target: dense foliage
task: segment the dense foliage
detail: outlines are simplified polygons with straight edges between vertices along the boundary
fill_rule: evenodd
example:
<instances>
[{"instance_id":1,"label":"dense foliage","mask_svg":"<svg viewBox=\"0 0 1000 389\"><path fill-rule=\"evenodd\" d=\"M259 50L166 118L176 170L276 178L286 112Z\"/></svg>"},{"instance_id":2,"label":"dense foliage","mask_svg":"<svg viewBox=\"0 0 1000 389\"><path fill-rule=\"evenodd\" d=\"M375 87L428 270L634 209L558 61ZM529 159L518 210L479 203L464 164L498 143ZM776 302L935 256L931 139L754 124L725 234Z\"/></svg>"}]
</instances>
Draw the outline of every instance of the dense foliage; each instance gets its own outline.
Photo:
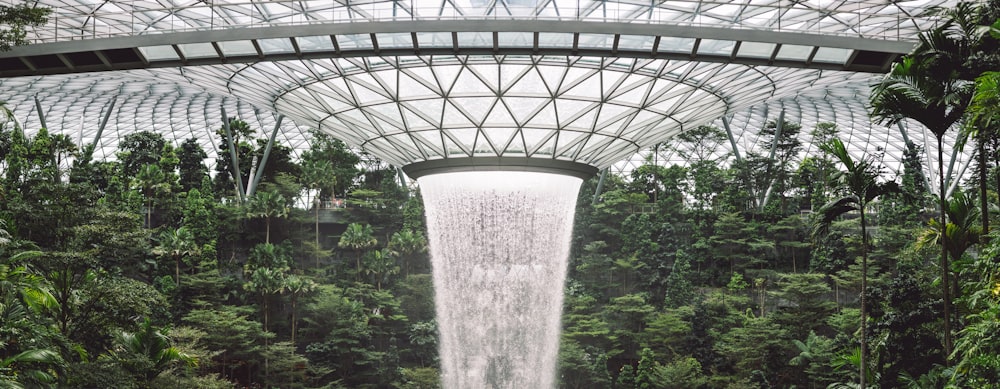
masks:
<instances>
[{"instance_id":1,"label":"dense foliage","mask_svg":"<svg viewBox=\"0 0 1000 389\"><path fill-rule=\"evenodd\" d=\"M310 149L295 159L287 146L275 145L265 163L266 134L234 118L216 132L220 151L232 146L237 158L223 151L211 170L204 163L205 153L194 139L175 144L154 133L138 132L122 139L115 161L93 161L92 150L42 128L30 137L12 120L0 123L0 387L228 388L235 387L326 388L438 388L437 332L421 195L398 184L396 170L323 134L314 134ZM685 166L663 166L654 159L625 176L586 180L579 195L565 301L559 363L561 388L1000 388L1000 241L988 226L996 219L1000 174L996 73L928 72L944 65L940 51L911 56L887 79L886 94L900 77L925 77L920 87L946 76L966 94L961 110L969 110L966 134L976 141L980 179L965 184L940 201L932 194L919 147L908 143L901 172L886 171L878 155L850 156L842 146L835 123L806 128L791 122L768 122L762 137L776 145L768 155L717 155L727 136L717 128L701 127L680 135L670 146L689 161ZM980 28L969 49L981 64L993 64L997 37ZM800 159L799 133L806 131L821 148L819 153ZM904 108L883 102L878 111L895 120L908 114ZM996 16L977 8L973 25L998 25ZM927 104L956 104L954 97L932 96Z\"/></svg>"}]
</instances>

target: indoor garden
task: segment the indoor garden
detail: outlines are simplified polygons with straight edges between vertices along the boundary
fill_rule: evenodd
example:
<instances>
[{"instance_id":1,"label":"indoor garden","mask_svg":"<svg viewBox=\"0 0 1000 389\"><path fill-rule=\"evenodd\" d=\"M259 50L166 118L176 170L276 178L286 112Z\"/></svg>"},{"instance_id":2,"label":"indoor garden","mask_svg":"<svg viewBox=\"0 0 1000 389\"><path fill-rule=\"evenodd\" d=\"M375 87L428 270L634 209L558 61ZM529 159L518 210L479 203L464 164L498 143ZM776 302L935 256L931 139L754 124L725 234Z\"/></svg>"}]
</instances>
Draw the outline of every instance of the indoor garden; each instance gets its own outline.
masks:
<instances>
[{"instance_id":1,"label":"indoor garden","mask_svg":"<svg viewBox=\"0 0 1000 389\"><path fill-rule=\"evenodd\" d=\"M0 388L428 388L479 386L453 374L470 366L442 368L443 353L470 354L469 349L442 347L441 308L435 306L435 289L449 282L448 304L460 308L448 320L449 331L482 340L483 355L514 337L551 340L553 347L517 348L526 360L548 351L556 361L551 367L540 357L535 371L517 371L520 380L489 378L514 376L506 359L490 359L476 378L504 388L542 376L559 388L748 388L1000 388L1000 56L1000 3L988 1L939 10L942 20L871 89L868 105L872 122L893 126L906 119L926 127L936 138L920 144L907 140L896 170L883 151L859 154L848 145L852 130L832 121L806 125L780 117L761 126L759 142L771 148L734 154L726 128L701 124L656 145L641 166L619 173L592 174L582 181L574 205L546 192L531 199L489 202L491 211L561 207L574 216L537 230L570 236L568 248L532 246L545 253L492 253L525 278L498 283L476 279L475 290L562 280L562 317L545 317L528 308L559 298L547 295L526 305L496 309L521 321L542 320L561 330L482 327L476 314L491 303L470 298L465 278L438 279L431 241L436 232L431 215L480 204L460 204L469 192L494 193L489 174L462 172L449 177L466 185L454 193L445 179L413 181L400 168L317 129L309 132L307 146L292 147L239 117L220 117L204 133L212 140L176 139L156 131L137 131L120 138L112 155L101 159L89 139L77 139L52 128L25 128L5 104L0 119ZM508 177L556 192L575 188L575 178L548 179L517 173ZM968 170L953 169L941 153L946 149L974 156ZM458 214L447 222L461 225L456 237L483 224ZM545 267L517 259L564 255L566 262ZM510 224L534 223L513 217L490 226L492 234L504 235ZM24 14L24 25L44 23L45 13ZM464 250L474 252L490 244L470 239ZM447 192L444 200L423 202L428 192ZM16 30L0 47L22 44ZM504 239L537 239L533 234L512 234ZM659 160L661 149L677 158ZM4 19L17 9L4 6Z\"/></svg>"}]
</instances>

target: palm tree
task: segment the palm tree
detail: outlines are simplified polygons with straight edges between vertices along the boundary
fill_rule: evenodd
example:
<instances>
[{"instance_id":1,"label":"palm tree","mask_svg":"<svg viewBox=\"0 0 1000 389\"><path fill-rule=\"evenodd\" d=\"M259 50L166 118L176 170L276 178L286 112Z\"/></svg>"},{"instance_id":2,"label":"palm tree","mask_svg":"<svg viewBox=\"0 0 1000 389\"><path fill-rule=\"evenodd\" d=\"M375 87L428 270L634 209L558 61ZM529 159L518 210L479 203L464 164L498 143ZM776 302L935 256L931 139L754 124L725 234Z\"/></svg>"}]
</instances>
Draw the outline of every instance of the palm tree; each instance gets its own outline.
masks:
<instances>
[{"instance_id":1,"label":"palm tree","mask_svg":"<svg viewBox=\"0 0 1000 389\"><path fill-rule=\"evenodd\" d=\"M310 161L304 161L302 165L302 178L303 182L308 189L317 191L314 199L315 209L315 243L316 251L315 260L319 268L319 252L321 248L319 242L319 213L321 201L320 196L322 189L327 187L333 188L336 183L336 177L333 172L332 165L327 161L312 160Z\"/></svg>"},{"instance_id":2,"label":"palm tree","mask_svg":"<svg viewBox=\"0 0 1000 389\"><path fill-rule=\"evenodd\" d=\"M192 367L197 366L198 360L171 346L171 341L163 329L154 327L148 317L140 324L137 332L120 331L116 336L113 356L124 362L134 360L135 355L146 359L150 364L140 364L137 368L145 371L133 371L137 373L142 373L147 383L151 382L153 379L173 364L180 362Z\"/></svg>"},{"instance_id":3,"label":"palm tree","mask_svg":"<svg viewBox=\"0 0 1000 389\"><path fill-rule=\"evenodd\" d=\"M357 280L360 281L360 277L362 272L361 261L363 251L373 247L378 243L374 235L371 225L356 223L350 223L338 242L338 247L345 249L351 249L355 251L356 255Z\"/></svg>"},{"instance_id":4,"label":"palm tree","mask_svg":"<svg viewBox=\"0 0 1000 389\"><path fill-rule=\"evenodd\" d=\"M56 379L49 371L36 369L32 369L25 367L34 364L40 364L44 365L55 366L63 364L63 360L58 352L48 349L30 349L4 359L0 360L0 387L10 389L25 389L25 378L31 379L37 383L51 384Z\"/></svg>"},{"instance_id":5,"label":"palm tree","mask_svg":"<svg viewBox=\"0 0 1000 389\"><path fill-rule=\"evenodd\" d=\"M868 240L865 211L867 206L880 195L899 190L895 182L879 183L877 180L881 174L881 168L875 158L868 156L860 160L856 161L849 155L844 144L841 140L835 138L827 143L820 145L820 149L837 158L844 166L846 170L841 172L837 177L839 184L839 191L845 195L824 205L818 212L817 232L824 232L835 219L848 212L858 211L860 215L860 220L862 243L862 265L860 303L861 326L860 373L860 388L866 388L866 377L868 350L866 337L867 321L866 299L868 264Z\"/></svg>"},{"instance_id":6,"label":"palm tree","mask_svg":"<svg viewBox=\"0 0 1000 389\"><path fill-rule=\"evenodd\" d=\"M165 189L169 189L169 185L166 184L166 176L157 164L148 164L141 167L134 180L134 185L138 187L146 200L147 213L146 224L147 228L153 228L151 216L153 207L153 200L157 192Z\"/></svg>"},{"instance_id":7,"label":"palm tree","mask_svg":"<svg viewBox=\"0 0 1000 389\"><path fill-rule=\"evenodd\" d=\"M290 275L285 280L285 290L289 293L291 308L291 345L295 345L297 330L297 312L298 298L312 292L316 289L317 284L311 280L294 275Z\"/></svg>"},{"instance_id":8,"label":"palm tree","mask_svg":"<svg viewBox=\"0 0 1000 389\"><path fill-rule=\"evenodd\" d=\"M196 256L202 253L196 242L193 234L186 226L182 226L174 230L170 230L162 231L157 239L158 246L152 249L153 254L172 258L175 263L175 285L180 285L179 281L180 265L183 258L190 256Z\"/></svg>"},{"instance_id":9,"label":"palm tree","mask_svg":"<svg viewBox=\"0 0 1000 389\"><path fill-rule=\"evenodd\" d=\"M266 228L266 236L265 243L270 243L270 231L271 219L277 217L282 218L288 216L289 212L289 208L285 200L284 196L276 191L257 192L247 204L247 216L252 218L257 217L261 217L265 218Z\"/></svg>"},{"instance_id":10,"label":"palm tree","mask_svg":"<svg viewBox=\"0 0 1000 389\"><path fill-rule=\"evenodd\" d=\"M931 220L929 228L921 232L918 237L917 246L919 248L929 245L940 244L943 240L947 241L947 245L951 258L957 260L961 258L969 247L980 242L984 235L979 222L981 216L980 211L975 204L975 200L972 195L968 193L959 192L954 194L948 204L948 224L940 227L938 220ZM940 231L946 231L942 241Z\"/></svg>"},{"instance_id":11,"label":"palm tree","mask_svg":"<svg viewBox=\"0 0 1000 389\"><path fill-rule=\"evenodd\" d=\"M381 283L384 278L398 273L400 269L396 264L394 258L384 250L376 250L366 255L365 266L365 272L368 274L372 274L375 278L377 290L381 292Z\"/></svg>"},{"instance_id":12,"label":"palm tree","mask_svg":"<svg viewBox=\"0 0 1000 389\"><path fill-rule=\"evenodd\" d=\"M404 277L408 275L412 256L418 253L426 252L428 248L426 239L422 234L413 232L412 230L407 229L396 232L392 235L387 246L388 254L393 257L400 259L403 263Z\"/></svg>"},{"instance_id":13,"label":"palm tree","mask_svg":"<svg viewBox=\"0 0 1000 389\"><path fill-rule=\"evenodd\" d=\"M279 294L285 290L286 284L286 275L287 267L283 268L269 267L259 267L249 272L247 276L247 282L243 284L245 290L259 294L261 298L261 307L264 333L268 331L269 323L269 300L272 295ZM266 356L264 359L265 371L265 380L269 378L269 360ZM266 350L269 346L269 337L265 336L264 341Z\"/></svg>"},{"instance_id":14,"label":"palm tree","mask_svg":"<svg viewBox=\"0 0 1000 389\"><path fill-rule=\"evenodd\" d=\"M943 163L943 137L948 130L963 117L970 93L967 83L953 77L941 78L931 70L934 66L929 62L920 60L915 57L905 57L879 84L875 85L870 98L872 109L871 115L876 121L890 125L900 122L906 117L916 120L928 128L935 136L937 141L940 214L942 218L946 216L946 190ZM950 355L952 346L951 323L950 268L947 245L943 243L940 259L944 305L944 340L945 356ZM932 45L928 41L945 40L943 31L936 30L928 33L929 37L921 34L921 45Z\"/></svg>"}]
</instances>

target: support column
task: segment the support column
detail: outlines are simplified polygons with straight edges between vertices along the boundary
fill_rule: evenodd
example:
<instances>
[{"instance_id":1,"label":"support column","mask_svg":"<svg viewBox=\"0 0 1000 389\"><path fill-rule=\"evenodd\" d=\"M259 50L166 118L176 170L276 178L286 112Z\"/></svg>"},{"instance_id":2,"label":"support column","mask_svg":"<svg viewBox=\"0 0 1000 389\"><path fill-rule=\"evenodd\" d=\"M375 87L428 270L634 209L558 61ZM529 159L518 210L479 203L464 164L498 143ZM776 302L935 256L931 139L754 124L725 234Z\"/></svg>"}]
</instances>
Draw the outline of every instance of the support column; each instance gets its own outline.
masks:
<instances>
[{"instance_id":1,"label":"support column","mask_svg":"<svg viewBox=\"0 0 1000 389\"><path fill-rule=\"evenodd\" d=\"M902 120L896 122L898 128L903 138L907 150L911 152L916 151L911 148L913 144L910 140L904 124ZM923 179L926 191L933 191L933 187L929 181L927 174L922 174ZM922 169L922 172L929 170L927 169ZM925 147L926 150L926 144Z\"/></svg>"},{"instance_id":2,"label":"support column","mask_svg":"<svg viewBox=\"0 0 1000 389\"><path fill-rule=\"evenodd\" d=\"M972 163L973 159L971 158L960 165L961 167L958 175L958 179L951 180L947 188L946 192L946 196L949 198L956 189L960 182L960 178L964 176L968 168ZM957 154L957 151L953 151L953 153Z\"/></svg>"},{"instance_id":3,"label":"support column","mask_svg":"<svg viewBox=\"0 0 1000 389\"><path fill-rule=\"evenodd\" d=\"M117 96L112 98L112 99L100 123L96 134L94 139L91 144L91 153L96 149L101 139L104 130L110 118L111 114L114 109L117 100Z\"/></svg>"},{"instance_id":4,"label":"support column","mask_svg":"<svg viewBox=\"0 0 1000 389\"><path fill-rule=\"evenodd\" d=\"M239 165L239 160L231 130L229 118L226 113L224 106L222 106L221 111L223 122L223 128L228 141L231 158L231 166L232 174L236 184L237 195L241 204L242 204L246 201Z\"/></svg>"},{"instance_id":5,"label":"support column","mask_svg":"<svg viewBox=\"0 0 1000 389\"><path fill-rule=\"evenodd\" d=\"M779 114L776 124L775 133L771 147L769 157L769 162L773 168L774 165L774 160L778 143L782 133L784 121L785 111L783 108ZM772 179L767 188L762 199L761 199L759 208L762 210L767 204L769 201L772 193L775 180Z\"/></svg>"},{"instance_id":6,"label":"support column","mask_svg":"<svg viewBox=\"0 0 1000 389\"><path fill-rule=\"evenodd\" d=\"M600 178L593 197L592 205L597 203L600 195L603 189L603 187L606 177L609 168L604 168L601 172Z\"/></svg>"},{"instance_id":7,"label":"support column","mask_svg":"<svg viewBox=\"0 0 1000 389\"><path fill-rule=\"evenodd\" d=\"M729 140L736 160L742 162L742 157L732 132L730 122L728 116L723 116L722 119L723 125Z\"/></svg>"},{"instance_id":8,"label":"support column","mask_svg":"<svg viewBox=\"0 0 1000 389\"><path fill-rule=\"evenodd\" d=\"M405 174L404 173L401 168L396 168L397 175L401 186L409 192L408 188L409 189Z\"/></svg>"},{"instance_id":9,"label":"support column","mask_svg":"<svg viewBox=\"0 0 1000 389\"><path fill-rule=\"evenodd\" d=\"M38 116L41 126L41 128L45 128L48 129L48 127L45 119L45 115L37 95L34 96L34 101L36 109L36 112Z\"/></svg>"},{"instance_id":10,"label":"support column","mask_svg":"<svg viewBox=\"0 0 1000 389\"><path fill-rule=\"evenodd\" d=\"M252 178L250 186L247 190L246 197L249 198L253 196L259 183L262 178L264 170L274 143L276 135L279 130L284 116L283 115L279 115L273 130L267 144L261 161L256 172Z\"/></svg>"}]
</instances>

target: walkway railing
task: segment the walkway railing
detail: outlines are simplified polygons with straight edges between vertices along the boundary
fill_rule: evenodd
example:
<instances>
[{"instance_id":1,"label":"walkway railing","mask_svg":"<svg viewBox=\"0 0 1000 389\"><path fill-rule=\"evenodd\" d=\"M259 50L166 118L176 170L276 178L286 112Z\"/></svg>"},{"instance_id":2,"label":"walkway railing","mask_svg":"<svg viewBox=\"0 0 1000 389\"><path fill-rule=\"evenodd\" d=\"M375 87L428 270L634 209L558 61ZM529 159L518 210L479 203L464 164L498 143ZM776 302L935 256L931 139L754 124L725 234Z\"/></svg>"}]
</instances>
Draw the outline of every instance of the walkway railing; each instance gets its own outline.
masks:
<instances>
[{"instance_id":1,"label":"walkway railing","mask_svg":"<svg viewBox=\"0 0 1000 389\"><path fill-rule=\"evenodd\" d=\"M450 2L413 0L356 2L347 1L347 5L327 0L262 0L238 3L204 4L173 8L143 8L135 4L107 3L97 10L84 13L78 8L54 8L47 25L35 29L29 39L35 43L225 29L343 23L389 22L394 21L489 20L510 20L573 21L654 24L809 33L894 40L915 40L918 25L929 26L933 21L929 19L915 19L899 13L886 12L885 8L893 5L862 7L858 1L858 11L814 9L788 2L782 6L764 6L752 5L743 10L735 9L727 17L722 11L697 14L681 9L687 6L694 6L696 2L672 1L653 6L646 2L619 0L608 1L576 0L541 2L542 6L505 5L499 1L492 6L484 6L493 2L472 0L473 4L482 2L483 6L455 7ZM507 3L533 3L535 0L508 0Z\"/></svg>"}]
</instances>

